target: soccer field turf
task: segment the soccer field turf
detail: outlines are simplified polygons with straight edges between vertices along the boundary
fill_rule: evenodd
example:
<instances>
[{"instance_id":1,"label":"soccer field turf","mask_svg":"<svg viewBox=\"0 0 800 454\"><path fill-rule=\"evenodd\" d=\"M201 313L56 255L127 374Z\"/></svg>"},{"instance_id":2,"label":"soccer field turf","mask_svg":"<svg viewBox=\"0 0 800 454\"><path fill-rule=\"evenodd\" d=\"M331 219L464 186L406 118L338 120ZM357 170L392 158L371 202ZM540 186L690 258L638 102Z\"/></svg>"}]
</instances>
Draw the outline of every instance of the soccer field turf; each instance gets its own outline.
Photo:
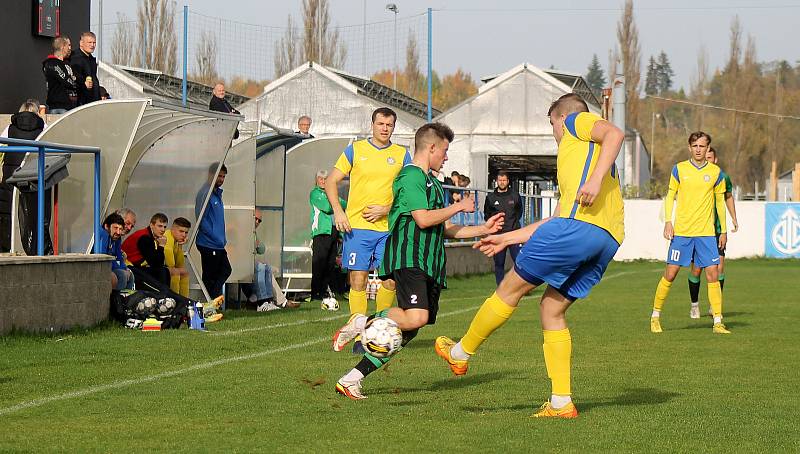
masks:
<instances>
[{"instance_id":1,"label":"soccer field turf","mask_svg":"<svg viewBox=\"0 0 800 454\"><path fill-rule=\"evenodd\" d=\"M573 396L581 415L577 420L541 420L528 417L550 394L543 360L537 303L540 291L525 299L510 321L482 346L465 377L455 378L432 350L436 335L462 336L479 305L494 289L493 275L450 279L450 289L443 293L438 324L422 329L418 337L383 369L364 380L365 401L353 402L334 393L333 385L358 360L348 352L335 353L330 350L330 335L348 318L345 310L333 314L308 305L298 310L263 313L231 311L206 334L192 331L136 332L109 325L91 330L52 337L16 335L0 338L0 451L116 452L142 450L198 451L327 452L404 450L409 452L580 451L799 451L798 414L800 375L798 368L800 261L737 260L726 266L725 321L733 335L712 335L705 286L702 286L700 320L690 320L685 269L677 278L662 314L663 335L650 334L648 327L653 295L663 264L653 262L613 263L588 299L577 302L567 314L573 339Z\"/></svg>"}]
</instances>

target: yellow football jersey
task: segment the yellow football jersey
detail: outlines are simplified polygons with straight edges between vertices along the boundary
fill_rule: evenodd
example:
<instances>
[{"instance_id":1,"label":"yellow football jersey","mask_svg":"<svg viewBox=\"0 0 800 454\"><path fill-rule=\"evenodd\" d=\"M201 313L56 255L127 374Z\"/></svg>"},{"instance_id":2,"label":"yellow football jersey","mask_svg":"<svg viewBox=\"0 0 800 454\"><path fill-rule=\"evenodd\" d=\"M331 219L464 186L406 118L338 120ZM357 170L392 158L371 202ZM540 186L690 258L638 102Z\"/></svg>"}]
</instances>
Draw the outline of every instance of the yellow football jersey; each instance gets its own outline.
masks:
<instances>
[{"instance_id":1,"label":"yellow football jersey","mask_svg":"<svg viewBox=\"0 0 800 454\"><path fill-rule=\"evenodd\" d=\"M564 134L558 147L557 166L557 176L560 194L560 217L577 219L597 226L606 230L620 245L624 238L624 209L618 173L615 164L610 170L609 174L603 177L600 191L591 207L580 206L576 201L577 194L580 188L592 174L599 158L601 146L591 140L591 131L595 123L604 119L596 114L582 112L569 114L564 121Z\"/></svg>"},{"instance_id":2,"label":"yellow football jersey","mask_svg":"<svg viewBox=\"0 0 800 454\"><path fill-rule=\"evenodd\" d=\"M715 194L724 194L726 189L724 175L719 167L713 163L707 162L701 167L697 167L688 159L673 166L670 178L666 210L667 220L671 219L672 209L672 194L676 194L677 206L675 210L674 235L688 237L715 236Z\"/></svg>"},{"instance_id":3,"label":"yellow football jersey","mask_svg":"<svg viewBox=\"0 0 800 454\"><path fill-rule=\"evenodd\" d=\"M350 186L346 211L350 225L353 229L363 229L384 232L388 231L388 217L381 218L375 223L369 222L362 217L363 210L369 205L379 205L390 206L393 201L392 185L403 166L411 162L411 156L405 147L391 143L382 149L377 147L368 139L357 141L347 147L335 164L335 168L339 170L350 177Z\"/></svg>"}]
</instances>

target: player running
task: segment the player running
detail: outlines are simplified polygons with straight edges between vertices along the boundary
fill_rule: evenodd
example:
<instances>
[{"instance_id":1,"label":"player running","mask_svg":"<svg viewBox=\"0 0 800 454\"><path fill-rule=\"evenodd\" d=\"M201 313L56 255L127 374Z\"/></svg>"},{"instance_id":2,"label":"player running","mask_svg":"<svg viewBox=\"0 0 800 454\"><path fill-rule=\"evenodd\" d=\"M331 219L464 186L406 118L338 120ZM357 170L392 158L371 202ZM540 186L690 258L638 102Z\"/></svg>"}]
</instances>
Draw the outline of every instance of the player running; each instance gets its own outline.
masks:
<instances>
[{"instance_id":1,"label":"player running","mask_svg":"<svg viewBox=\"0 0 800 454\"><path fill-rule=\"evenodd\" d=\"M351 289L349 293L349 305L351 314L367 314L367 303L366 289L369 271L378 267L382 260L389 227L387 216L392 205L392 183L403 167L412 160L407 148L390 142L398 115L392 110L383 106L372 113L372 136L367 139L355 141L344 150L325 182L325 191L333 209L335 225L344 238L342 255L343 267L347 268ZM395 298L395 283L391 280L385 280L378 290L376 298L377 311L391 306ZM347 176L351 177L346 212L341 206L337 185ZM354 353L362 353L354 348ZM354 347L361 347L359 342Z\"/></svg>"},{"instance_id":2,"label":"player running","mask_svg":"<svg viewBox=\"0 0 800 454\"><path fill-rule=\"evenodd\" d=\"M504 215L500 213L490 218L482 226L460 226L451 224L448 220L457 213L474 211L475 201L470 195L445 208L445 194L440 182L432 175L432 171L439 172L447 158L447 152L454 135L449 127L440 123L429 123L419 128L415 136L415 151L412 163L403 168L393 184L393 203L389 216L390 232L380 271L381 277L395 280L397 288L398 307L381 310L369 317L358 313L353 314L347 324L334 334L333 351L340 351L353 339L363 331L367 322L377 317L387 317L396 322L403 334L403 347L418 334L419 327L435 324L441 288L446 288L446 258L443 238L470 238L487 235L502 229ZM366 352L359 363L350 371L339 379L335 387L337 392L353 400L366 399L360 387L364 377L377 370L391 358L376 358Z\"/></svg>"},{"instance_id":3,"label":"player running","mask_svg":"<svg viewBox=\"0 0 800 454\"><path fill-rule=\"evenodd\" d=\"M691 302L690 313L690 318L696 319L700 318L699 302L698 301L699 294L701 269L693 265L690 269L690 274L688 281ZM738 231L738 222L736 212L734 199L732 193L732 184L729 175L721 170L725 184L725 204L733 223L732 233ZM720 284L720 289L724 291L724 283L725 279L724 268L724 262L726 247L718 247L718 251L720 258L718 268L718 280ZM710 146L706 154L706 159L713 164L718 164L718 159L715 148ZM721 223L715 211L715 226L716 238L718 245L721 232ZM713 316L713 309L709 308L709 314Z\"/></svg>"},{"instance_id":4,"label":"player running","mask_svg":"<svg viewBox=\"0 0 800 454\"><path fill-rule=\"evenodd\" d=\"M657 286L650 322L651 333L662 333L660 318L662 308L671 286L681 267L689 266L693 261L698 268L705 269L708 286L709 301L713 312L713 323L712 332L716 334L731 334L722 322L722 292L718 279L719 249L724 249L727 241L726 224L721 222L719 237L715 238L714 211L719 220L726 220L726 213L724 200L725 188L724 176L720 168L705 159L712 139L706 132L698 131L690 134L688 139L690 159L678 163L673 167L670 177L669 188L665 201L665 218L664 237L670 241L665 271ZM672 223L673 205L677 198L677 204L674 228Z\"/></svg>"},{"instance_id":5,"label":"player running","mask_svg":"<svg viewBox=\"0 0 800 454\"><path fill-rule=\"evenodd\" d=\"M614 164L624 137L622 131L597 115L590 113L585 101L577 94L565 94L554 102L548 111L558 149L557 175L561 196L552 217L515 231L485 238L477 245L488 257L501 252L511 245L524 243L513 269L507 273L494 294L489 297L478 311L465 335L457 343L444 336L436 338L435 352L446 361L455 375L467 373L469 359L486 339L510 318L523 296L544 283L548 284L539 307L544 340L543 347L546 369L552 385L551 396L532 417L576 418L579 414L571 399L571 335L566 323L565 312L579 298L586 297L601 278L624 238L623 206L618 173Z\"/></svg>"}]
</instances>

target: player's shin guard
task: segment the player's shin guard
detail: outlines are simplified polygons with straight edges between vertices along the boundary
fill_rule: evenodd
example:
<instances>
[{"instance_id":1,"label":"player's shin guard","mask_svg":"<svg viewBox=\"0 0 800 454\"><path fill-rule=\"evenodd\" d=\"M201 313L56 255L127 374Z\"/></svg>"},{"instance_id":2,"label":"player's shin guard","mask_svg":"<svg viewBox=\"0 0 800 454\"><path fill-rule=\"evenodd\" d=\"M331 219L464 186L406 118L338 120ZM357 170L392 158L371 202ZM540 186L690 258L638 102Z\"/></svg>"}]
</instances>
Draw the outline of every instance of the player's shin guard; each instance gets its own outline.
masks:
<instances>
[{"instance_id":1,"label":"player's shin guard","mask_svg":"<svg viewBox=\"0 0 800 454\"><path fill-rule=\"evenodd\" d=\"M708 282L708 295L710 304L715 318L722 316L722 303L723 303L721 286L719 282Z\"/></svg>"},{"instance_id":2,"label":"player's shin guard","mask_svg":"<svg viewBox=\"0 0 800 454\"><path fill-rule=\"evenodd\" d=\"M464 351L470 355L474 355L478 348L494 331L505 323L511 316L516 308L505 304L495 293L487 299L476 314L467 332L462 338L460 342Z\"/></svg>"},{"instance_id":3,"label":"player's shin guard","mask_svg":"<svg viewBox=\"0 0 800 454\"><path fill-rule=\"evenodd\" d=\"M671 287L672 283L668 281L662 276L659 282L656 290L654 299L653 310L660 312L663 306L664 302L668 295Z\"/></svg>"},{"instance_id":4,"label":"player's shin guard","mask_svg":"<svg viewBox=\"0 0 800 454\"><path fill-rule=\"evenodd\" d=\"M377 291L376 300L376 310L379 312L386 309L390 308L394 304L396 296L396 290L390 290L381 285Z\"/></svg>"},{"instance_id":5,"label":"player's shin guard","mask_svg":"<svg viewBox=\"0 0 800 454\"><path fill-rule=\"evenodd\" d=\"M690 301L693 303L697 303L699 298L700 282L700 277L690 274L688 278L688 284L690 296Z\"/></svg>"},{"instance_id":6,"label":"player's shin guard","mask_svg":"<svg viewBox=\"0 0 800 454\"><path fill-rule=\"evenodd\" d=\"M351 289L349 293L349 306L351 314L362 314L366 315L367 311L367 299L366 290L359 291Z\"/></svg>"},{"instance_id":7,"label":"player's shin guard","mask_svg":"<svg viewBox=\"0 0 800 454\"><path fill-rule=\"evenodd\" d=\"M571 377L570 373L571 359L571 337L569 329L564 329L556 331L543 330L544 341L543 345L544 357L548 375L551 380L552 386L552 394L563 396L567 396L571 394Z\"/></svg>"}]
</instances>

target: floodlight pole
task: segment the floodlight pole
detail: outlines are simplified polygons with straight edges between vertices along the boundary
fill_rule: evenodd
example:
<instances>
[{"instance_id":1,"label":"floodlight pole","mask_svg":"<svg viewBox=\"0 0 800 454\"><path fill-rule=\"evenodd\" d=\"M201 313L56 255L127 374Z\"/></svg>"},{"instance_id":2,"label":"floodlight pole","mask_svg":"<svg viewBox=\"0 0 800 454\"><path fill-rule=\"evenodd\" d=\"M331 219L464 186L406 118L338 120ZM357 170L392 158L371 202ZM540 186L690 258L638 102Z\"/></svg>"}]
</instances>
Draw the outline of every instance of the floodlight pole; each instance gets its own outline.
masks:
<instances>
[{"instance_id":1,"label":"floodlight pole","mask_svg":"<svg viewBox=\"0 0 800 454\"><path fill-rule=\"evenodd\" d=\"M99 59L103 62L103 43L104 45L103 36L103 0L99 0L99 21L98 36L100 44L99 47Z\"/></svg>"},{"instance_id":2,"label":"floodlight pole","mask_svg":"<svg viewBox=\"0 0 800 454\"><path fill-rule=\"evenodd\" d=\"M367 0L363 0L363 18L362 55L362 75L367 77L367 52L366 48L367 44L367 34L366 30L367 16Z\"/></svg>"},{"instance_id":3,"label":"floodlight pole","mask_svg":"<svg viewBox=\"0 0 800 454\"><path fill-rule=\"evenodd\" d=\"M386 9L394 13L394 59L393 82L393 89L396 90L397 88L398 54L397 31L397 16L399 9L395 3L390 3L386 5Z\"/></svg>"},{"instance_id":4,"label":"floodlight pole","mask_svg":"<svg viewBox=\"0 0 800 454\"><path fill-rule=\"evenodd\" d=\"M188 5L184 5L183 10L183 67L182 90L182 103L183 107L187 107L187 69L188 47Z\"/></svg>"},{"instance_id":5,"label":"floodlight pole","mask_svg":"<svg viewBox=\"0 0 800 454\"><path fill-rule=\"evenodd\" d=\"M427 8L428 24L428 64L427 73L428 71L427 80L427 121L432 122L432 8Z\"/></svg>"}]
</instances>

